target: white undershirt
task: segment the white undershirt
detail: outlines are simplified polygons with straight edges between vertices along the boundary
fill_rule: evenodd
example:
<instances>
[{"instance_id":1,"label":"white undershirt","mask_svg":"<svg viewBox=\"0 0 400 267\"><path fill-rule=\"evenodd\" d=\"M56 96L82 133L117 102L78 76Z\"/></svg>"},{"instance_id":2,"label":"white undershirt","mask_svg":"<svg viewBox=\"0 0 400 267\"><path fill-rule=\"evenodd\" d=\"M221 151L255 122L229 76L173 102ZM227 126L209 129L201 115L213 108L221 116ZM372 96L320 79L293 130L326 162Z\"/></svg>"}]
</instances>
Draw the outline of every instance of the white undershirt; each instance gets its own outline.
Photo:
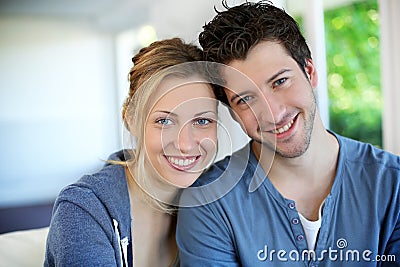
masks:
<instances>
[{"instance_id":1,"label":"white undershirt","mask_svg":"<svg viewBox=\"0 0 400 267\"><path fill-rule=\"evenodd\" d=\"M321 204L319 211L318 220L316 221L311 221L305 218L302 214L298 213L302 225L305 232L308 248L310 250L314 250L317 239L318 233L321 226L322 217L321 214L322 208L324 203Z\"/></svg>"}]
</instances>

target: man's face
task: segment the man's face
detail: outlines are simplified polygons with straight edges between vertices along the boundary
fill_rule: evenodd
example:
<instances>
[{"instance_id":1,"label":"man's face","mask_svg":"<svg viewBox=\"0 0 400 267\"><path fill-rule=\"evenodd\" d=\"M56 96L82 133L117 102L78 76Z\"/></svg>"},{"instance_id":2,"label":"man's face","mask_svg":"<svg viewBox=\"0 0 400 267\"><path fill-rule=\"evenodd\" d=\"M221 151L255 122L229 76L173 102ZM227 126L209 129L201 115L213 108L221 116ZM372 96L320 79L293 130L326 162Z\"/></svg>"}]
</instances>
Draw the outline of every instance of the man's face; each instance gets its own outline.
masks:
<instances>
[{"instance_id":1,"label":"man's face","mask_svg":"<svg viewBox=\"0 0 400 267\"><path fill-rule=\"evenodd\" d=\"M225 72L226 87L225 92L232 109L236 114L240 123L250 137L258 143L267 147L283 157L290 158L301 156L307 149L311 138L316 110L316 102L313 89L317 84L317 76L312 61L308 60L306 68L308 79L297 63L279 43L266 41L258 44L250 50L245 60L233 60L227 65L247 76L254 84L242 81Z\"/></svg>"}]
</instances>

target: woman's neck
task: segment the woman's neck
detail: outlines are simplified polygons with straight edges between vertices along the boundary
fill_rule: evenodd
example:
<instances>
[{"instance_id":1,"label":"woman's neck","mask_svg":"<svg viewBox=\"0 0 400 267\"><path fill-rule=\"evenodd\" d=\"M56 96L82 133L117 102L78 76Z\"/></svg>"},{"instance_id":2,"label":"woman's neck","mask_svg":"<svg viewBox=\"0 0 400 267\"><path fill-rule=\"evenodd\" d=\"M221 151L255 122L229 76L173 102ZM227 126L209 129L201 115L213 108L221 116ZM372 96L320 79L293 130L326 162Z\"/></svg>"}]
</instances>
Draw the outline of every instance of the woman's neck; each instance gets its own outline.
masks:
<instances>
[{"instance_id":1,"label":"woman's neck","mask_svg":"<svg viewBox=\"0 0 400 267\"><path fill-rule=\"evenodd\" d=\"M156 207L150 202L154 201L143 191L130 174L127 174L128 187L131 205L132 229L133 249L134 261L136 266L168 266L175 258L177 254L177 247L175 239L176 217L174 214L170 214Z\"/></svg>"}]
</instances>

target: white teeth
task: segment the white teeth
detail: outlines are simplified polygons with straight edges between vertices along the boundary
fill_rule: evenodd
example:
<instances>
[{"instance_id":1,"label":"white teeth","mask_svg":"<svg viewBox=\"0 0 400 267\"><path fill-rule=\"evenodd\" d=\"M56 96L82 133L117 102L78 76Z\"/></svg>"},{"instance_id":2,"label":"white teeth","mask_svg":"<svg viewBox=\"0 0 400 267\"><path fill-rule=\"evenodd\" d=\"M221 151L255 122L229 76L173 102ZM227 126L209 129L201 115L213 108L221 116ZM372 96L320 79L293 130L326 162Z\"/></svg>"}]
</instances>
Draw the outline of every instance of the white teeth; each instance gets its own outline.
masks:
<instances>
[{"instance_id":1,"label":"white teeth","mask_svg":"<svg viewBox=\"0 0 400 267\"><path fill-rule=\"evenodd\" d=\"M288 130L289 130L292 125L294 121L292 119L289 123L278 129L272 131L272 133L277 134L279 133L280 134L287 131Z\"/></svg>"},{"instance_id":2,"label":"white teeth","mask_svg":"<svg viewBox=\"0 0 400 267\"><path fill-rule=\"evenodd\" d=\"M191 159L184 159L186 160L176 158L169 156L168 155L167 160L173 164L178 166L183 167L187 166L193 163L196 159L195 157Z\"/></svg>"}]
</instances>

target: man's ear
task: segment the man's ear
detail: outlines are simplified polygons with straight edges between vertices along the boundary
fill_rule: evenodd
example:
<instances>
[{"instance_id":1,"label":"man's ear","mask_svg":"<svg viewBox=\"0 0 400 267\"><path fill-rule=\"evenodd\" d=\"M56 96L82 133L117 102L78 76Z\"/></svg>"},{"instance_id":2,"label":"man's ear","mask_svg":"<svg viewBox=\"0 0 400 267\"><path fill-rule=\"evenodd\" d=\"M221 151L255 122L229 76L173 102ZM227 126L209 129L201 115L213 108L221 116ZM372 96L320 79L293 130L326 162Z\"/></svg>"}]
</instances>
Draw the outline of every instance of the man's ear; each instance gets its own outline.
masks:
<instances>
[{"instance_id":1,"label":"man's ear","mask_svg":"<svg viewBox=\"0 0 400 267\"><path fill-rule=\"evenodd\" d=\"M312 59L307 59L306 61L305 72L312 87L314 89L317 87L318 83L318 75L316 69L316 68Z\"/></svg>"}]
</instances>

